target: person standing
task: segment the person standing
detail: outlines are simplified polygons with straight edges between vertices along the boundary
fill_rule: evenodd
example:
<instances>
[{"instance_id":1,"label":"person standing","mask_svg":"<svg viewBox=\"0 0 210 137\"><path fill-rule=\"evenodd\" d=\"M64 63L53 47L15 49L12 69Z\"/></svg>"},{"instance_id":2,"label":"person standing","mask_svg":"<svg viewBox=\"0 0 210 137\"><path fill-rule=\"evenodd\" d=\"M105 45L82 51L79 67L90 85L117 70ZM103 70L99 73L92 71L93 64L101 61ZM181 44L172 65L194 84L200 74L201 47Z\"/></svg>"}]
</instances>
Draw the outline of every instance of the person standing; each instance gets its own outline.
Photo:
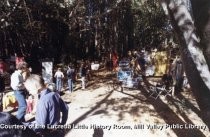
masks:
<instances>
[{"instance_id":1,"label":"person standing","mask_svg":"<svg viewBox=\"0 0 210 137\"><path fill-rule=\"evenodd\" d=\"M145 54L141 53L140 54L138 57L138 62L140 66L142 75L145 76L146 64L145 57L144 59L144 55Z\"/></svg>"},{"instance_id":2,"label":"person standing","mask_svg":"<svg viewBox=\"0 0 210 137\"><path fill-rule=\"evenodd\" d=\"M175 92L181 92L182 91L184 76L183 78L184 74L184 70L182 62L180 58L178 58L176 62L175 67L174 74L175 72L174 76L175 74Z\"/></svg>"},{"instance_id":3,"label":"person standing","mask_svg":"<svg viewBox=\"0 0 210 137\"><path fill-rule=\"evenodd\" d=\"M72 68L70 64L68 67L67 73L67 77L68 81L67 79L69 90L70 94L73 90L73 84L75 69L74 71L73 66Z\"/></svg>"},{"instance_id":4,"label":"person standing","mask_svg":"<svg viewBox=\"0 0 210 137\"><path fill-rule=\"evenodd\" d=\"M119 58L116 50L115 49L112 53L112 57L113 67L113 71L117 71L118 63L118 58Z\"/></svg>"},{"instance_id":5,"label":"person standing","mask_svg":"<svg viewBox=\"0 0 210 137\"><path fill-rule=\"evenodd\" d=\"M86 67L84 63L82 63L80 69L81 78L82 86L83 91L85 89L86 81L85 83L87 70Z\"/></svg>"},{"instance_id":6,"label":"person standing","mask_svg":"<svg viewBox=\"0 0 210 137\"><path fill-rule=\"evenodd\" d=\"M25 62L21 62L16 66L17 70L11 75L11 86L14 91L14 94L16 99L18 103L18 111L16 116L17 118L18 119L23 122L25 121L25 118L24 117L26 113L27 104L25 98L25 93L24 80L22 74L23 73L27 70L27 63Z\"/></svg>"},{"instance_id":7,"label":"person standing","mask_svg":"<svg viewBox=\"0 0 210 137\"><path fill-rule=\"evenodd\" d=\"M58 92L59 94L61 92L63 84L63 80L64 76L63 71L62 73L61 68L57 68L59 69L57 70L54 76L56 79L56 89Z\"/></svg>"}]
</instances>

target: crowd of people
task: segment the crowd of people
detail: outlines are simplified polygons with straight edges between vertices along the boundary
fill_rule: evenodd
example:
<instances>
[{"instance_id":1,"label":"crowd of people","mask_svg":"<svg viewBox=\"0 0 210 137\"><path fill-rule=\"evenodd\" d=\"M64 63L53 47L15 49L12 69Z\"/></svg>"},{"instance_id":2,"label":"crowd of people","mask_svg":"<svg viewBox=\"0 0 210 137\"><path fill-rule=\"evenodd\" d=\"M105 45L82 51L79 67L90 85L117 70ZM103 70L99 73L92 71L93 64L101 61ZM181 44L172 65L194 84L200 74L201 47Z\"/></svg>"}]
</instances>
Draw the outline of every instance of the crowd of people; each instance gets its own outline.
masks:
<instances>
[{"instance_id":1,"label":"crowd of people","mask_svg":"<svg viewBox=\"0 0 210 137\"><path fill-rule=\"evenodd\" d=\"M81 89L84 90L86 89L87 81L90 77L91 64L87 62L81 62L78 68L70 63L66 71L62 68L58 67L53 77L55 78L55 84L49 83L45 83L41 75L32 74L31 71L32 71L26 62L22 58L16 61L16 70L11 74L10 81L10 86L14 93L15 98L18 103L18 108L16 116L17 120L23 124L27 126L34 125L32 131L39 135L47 135L49 131L45 128L48 125L56 125L65 124L67 120L68 116L68 107L66 103L62 100L61 96L60 96L64 86L64 79L67 79L68 93L72 93L75 89L75 84L76 79L81 81ZM187 83L184 77L184 70L183 65L180 58L177 56L175 59L170 61L168 72L164 74L162 80L165 85L173 85L176 91L182 91L183 83ZM154 66L153 58L148 52L136 51L129 51L127 57L121 60L128 60L131 68L137 73L140 72L142 76L147 76L147 69L152 66L153 71L155 71ZM3 112L2 103L3 93L5 90L5 80L2 75L5 70L5 68L0 59L0 111ZM112 65L110 70L114 71L118 71L119 58L117 52L113 51L110 55L110 60ZM25 116L27 112L31 113L35 113L35 121L29 123L25 121ZM8 114L1 113L0 116L4 117ZM106 66L110 65L110 62L106 62L109 64ZM151 73L153 76L154 72Z\"/></svg>"},{"instance_id":2,"label":"crowd of people","mask_svg":"<svg viewBox=\"0 0 210 137\"><path fill-rule=\"evenodd\" d=\"M142 49L143 50L138 50L128 51L128 55L126 58L122 58L121 60L122 62L126 60L130 65L130 67L135 75L142 75L142 77L149 76L154 76L157 69L156 67L159 65L156 60L155 58L156 54L156 52L152 50L148 50ZM173 88L173 95L175 92L175 94L180 92L183 91L183 88L189 88L189 85L186 77L184 71L184 67L182 63L181 59L179 55L172 57L168 60L170 60L168 64L168 61L162 62L166 67L165 73L162 74L162 78L158 85L163 85L163 83L167 87ZM112 70L116 70L116 67L115 69Z\"/></svg>"},{"instance_id":3,"label":"crowd of people","mask_svg":"<svg viewBox=\"0 0 210 137\"><path fill-rule=\"evenodd\" d=\"M86 89L87 81L90 80L90 72L91 68L90 66L91 64L85 62L81 62L78 68L73 65L70 63L67 68L66 72L64 73L61 67L58 67L57 70L54 75L56 86L56 91L60 94L64 86L64 79L66 79L68 88L70 93L74 91L75 84L73 84L77 81L81 81L81 89L84 90Z\"/></svg>"},{"instance_id":4,"label":"crowd of people","mask_svg":"<svg viewBox=\"0 0 210 137\"><path fill-rule=\"evenodd\" d=\"M70 63L65 73L64 69L60 67L57 68L57 70L53 76L55 79L55 84L51 83L46 83L41 75L34 74L30 73L33 72L23 58L16 60L16 70L11 74L10 79L10 86L12 89L13 94L18 105L17 108L16 118L15 120L20 122L15 124L22 124L28 127L33 127L29 132L33 131L37 136L41 135L42 136L52 136L51 132L48 128L42 128L51 125L65 125L68 117L68 108L67 104L63 101L61 97L61 93L64 87L64 79L68 80L67 81L68 90L67 93L72 93L75 89L74 87L76 79L81 81L81 89L85 90L87 85L86 81L90 78L89 73L90 75L91 64L85 61L80 63L78 68ZM2 74L4 70L1 69L0 86L0 104L1 108L0 115L0 121L6 117L14 119L13 116L8 113L3 112L2 103L2 99L4 95L5 87L5 80ZM31 113L35 115L35 121L31 122L27 122L25 119L27 113ZM25 132L21 130L21 134L25 134ZM55 133L52 134L56 135Z\"/></svg>"},{"instance_id":5,"label":"crowd of people","mask_svg":"<svg viewBox=\"0 0 210 137\"><path fill-rule=\"evenodd\" d=\"M68 108L67 104L63 101L59 93L60 92L55 92L49 88L47 87L47 83L44 82L43 78L39 75L34 74L30 74L29 68L27 63L23 61L21 61L16 65L16 69L12 74L10 80L10 85L14 93L15 98L18 103L18 108L16 116L16 121L20 121L19 122L14 124L23 124L27 126L28 127L33 127L32 130L35 134L35 135L48 136L53 136L48 134L51 132L46 128L49 125L63 125L66 123L68 116ZM32 98L36 99L34 101L35 117L35 121L31 122L26 122L25 119L26 114L28 107L28 103L33 103L29 101L34 99ZM5 85L4 80L1 76L0 84L1 90L1 94L0 99L2 99L3 93L5 89ZM61 70L59 69L60 73L56 73L55 76L59 80L63 77ZM4 114L1 108L0 120L5 118L6 117L4 116L9 114ZM57 86L56 87L57 91L60 91L61 87L60 86L60 82L62 81L57 81ZM0 100L1 104L2 107L2 100ZM26 132L24 131L19 131L22 132ZM28 99L26 98L29 97ZM10 115L9 118L11 117Z\"/></svg>"}]
</instances>

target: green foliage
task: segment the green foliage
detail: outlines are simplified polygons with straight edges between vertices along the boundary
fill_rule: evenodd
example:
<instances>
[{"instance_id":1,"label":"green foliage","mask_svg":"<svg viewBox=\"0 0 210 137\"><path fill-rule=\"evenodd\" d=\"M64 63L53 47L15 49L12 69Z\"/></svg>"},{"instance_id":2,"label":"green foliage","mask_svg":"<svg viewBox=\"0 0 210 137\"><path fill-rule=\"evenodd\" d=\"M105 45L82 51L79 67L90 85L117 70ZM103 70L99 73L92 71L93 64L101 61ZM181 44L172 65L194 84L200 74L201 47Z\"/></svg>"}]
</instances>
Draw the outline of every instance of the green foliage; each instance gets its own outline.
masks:
<instances>
[{"instance_id":1,"label":"green foliage","mask_svg":"<svg viewBox=\"0 0 210 137\"><path fill-rule=\"evenodd\" d=\"M161 47L163 43L166 39L167 38L169 39L171 35L171 29L168 29L170 26L166 17L163 11L161 6L159 5L158 0L133 0L133 7L135 28L134 29L135 41L139 47Z\"/></svg>"},{"instance_id":2,"label":"green foliage","mask_svg":"<svg viewBox=\"0 0 210 137\"><path fill-rule=\"evenodd\" d=\"M40 0L20 1L4 0L0 2L0 32L1 56L7 56L14 55L14 53L20 53L26 56L31 56L34 58L41 58L52 57L58 60L62 60L67 63L73 59L91 58L96 59L112 49L118 50L119 55L122 56L126 55L128 50L145 46L150 46L157 47L163 42L170 32L167 28L168 24L164 14L161 8L157 2L157 0L106 0L108 1L100 0L79 0L81 1L73 0Z\"/></svg>"}]
</instances>

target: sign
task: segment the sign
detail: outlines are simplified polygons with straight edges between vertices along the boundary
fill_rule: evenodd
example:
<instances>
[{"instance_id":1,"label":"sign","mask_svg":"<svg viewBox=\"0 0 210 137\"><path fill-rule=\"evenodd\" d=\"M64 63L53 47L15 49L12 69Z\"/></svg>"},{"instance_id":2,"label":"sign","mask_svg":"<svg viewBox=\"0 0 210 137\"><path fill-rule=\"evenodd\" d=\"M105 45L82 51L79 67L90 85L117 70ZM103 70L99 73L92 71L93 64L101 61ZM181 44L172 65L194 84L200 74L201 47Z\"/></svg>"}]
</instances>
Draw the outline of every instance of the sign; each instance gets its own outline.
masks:
<instances>
[{"instance_id":1,"label":"sign","mask_svg":"<svg viewBox=\"0 0 210 137\"><path fill-rule=\"evenodd\" d=\"M47 83L52 83L53 81L53 61L42 61L42 76L46 84Z\"/></svg>"}]
</instances>

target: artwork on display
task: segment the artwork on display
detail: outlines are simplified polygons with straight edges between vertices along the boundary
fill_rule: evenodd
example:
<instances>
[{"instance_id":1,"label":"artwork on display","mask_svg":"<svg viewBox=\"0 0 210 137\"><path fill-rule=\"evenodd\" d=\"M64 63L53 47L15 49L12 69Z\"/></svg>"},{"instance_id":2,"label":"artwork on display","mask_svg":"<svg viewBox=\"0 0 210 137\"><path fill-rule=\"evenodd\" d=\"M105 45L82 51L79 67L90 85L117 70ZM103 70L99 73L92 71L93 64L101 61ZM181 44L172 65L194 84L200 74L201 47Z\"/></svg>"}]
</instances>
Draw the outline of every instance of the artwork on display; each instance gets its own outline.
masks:
<instances>
[{"instance_id":1,"label":"artwork on display","mask_svg":"<svg viewBox=\"0 0 210 137\"><path fill-rule=\"evenodd\" d=\"M52 83L53 81L53 61L47 60L49 61L44 61L43 59L42 64L42 75L45 82L46 83Z\"/></svg>"}]
</instances>

